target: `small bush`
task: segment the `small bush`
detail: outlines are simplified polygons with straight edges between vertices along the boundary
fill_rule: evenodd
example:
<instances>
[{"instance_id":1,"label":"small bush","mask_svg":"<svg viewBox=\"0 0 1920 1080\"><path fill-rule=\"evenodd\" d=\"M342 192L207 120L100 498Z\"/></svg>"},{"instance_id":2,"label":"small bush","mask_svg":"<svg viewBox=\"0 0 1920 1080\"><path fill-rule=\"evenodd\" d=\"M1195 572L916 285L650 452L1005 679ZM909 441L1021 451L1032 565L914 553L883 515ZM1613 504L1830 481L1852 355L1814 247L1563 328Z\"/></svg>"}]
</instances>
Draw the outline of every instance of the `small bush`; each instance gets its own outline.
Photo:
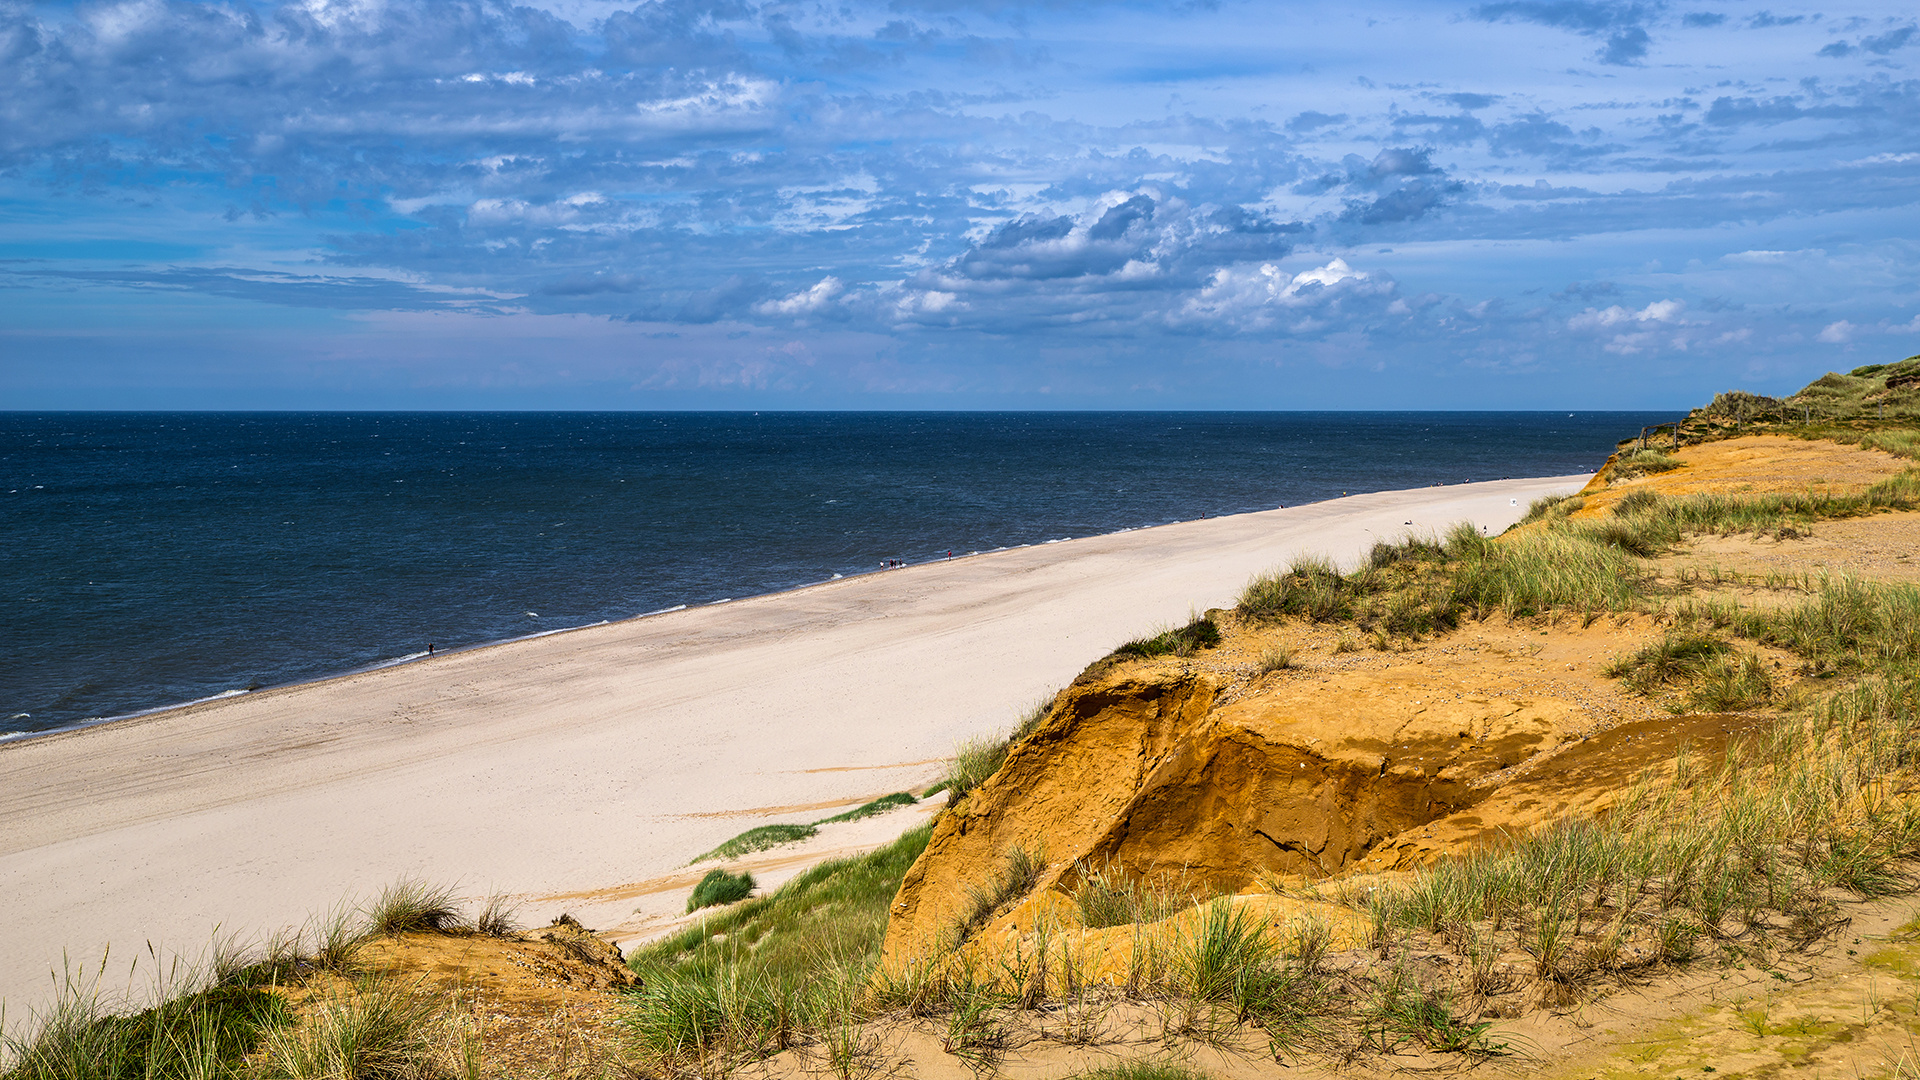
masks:
<instances>
[{"instance_id":1,"label":"small bush","mask_svg":"<svg viewBox=\"0 0 1920 1080\"><path fill-rule=\"evenodd\" d=\"M366 911L368 933L392 935L413 932L442 932L462 928L464 924L456 892L449 886L432 885L418 878L404 878L383 889Z\"/></svg>"},{"instance_id":2,"label":"small bush","mask_svg":"<svg viewBox=\"0 0 1920 1080\"><path fill-rule=\"evenodd\" d=\"M715 868L707 873L695 887L687 903L686 912L691 913L702 908L735 903L748 897L756 886L751 874L744 872L734 874L720 868Z\"/></svg>"}]
</instances>

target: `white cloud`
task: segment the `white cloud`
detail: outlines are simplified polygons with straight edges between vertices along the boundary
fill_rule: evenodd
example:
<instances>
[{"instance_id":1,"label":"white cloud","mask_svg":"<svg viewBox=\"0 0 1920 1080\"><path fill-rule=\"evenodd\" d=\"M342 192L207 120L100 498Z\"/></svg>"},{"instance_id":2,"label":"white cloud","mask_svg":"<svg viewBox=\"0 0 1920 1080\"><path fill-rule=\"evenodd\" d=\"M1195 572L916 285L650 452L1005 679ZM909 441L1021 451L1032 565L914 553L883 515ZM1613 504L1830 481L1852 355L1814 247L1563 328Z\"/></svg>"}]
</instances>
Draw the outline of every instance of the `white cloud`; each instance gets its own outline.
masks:
<instances>
[{"instance_id":1,"label":"white cloud","mask_svg":"<svg viewBox=\"0 0 1920 1080\"><path fill-rule=\"evenodd\" d=\"M1637 311L1616 305L1603 309L1589 308L1569 319L1568 326L1574 330L1589 330L1609 328L1638 323L1676 323L1684 306L1683 301L1668 299L1653 302Z\"/></svg>"},{"instance_id":2,"label":"white cloud","mask_svg":"<svg viewBox=\"0 0 1920 1080\"><path fill-rule=\"evenodd\" d=\"M1829 324L1817 335L1817 340L1824 343L1841 344L1850 341L1856 329L1855 325L1845 320L1840 320Z\"/></svg>"},{"instance_id":3,"label":"white cloud","mask_svg":"<svg viewBox=\"0 0 1920 1080\"><path fill-rule=\"evenodd\" d=\"M1371 297L1391 295L1395 288L1393 281L1365 271L1356 270L1342 259L1334 258L1325 265L1290 275L1272 262L1252 267L1228 267L1217 270L1198 294L1185 302L1171 320L1177 324L1199 322L1225 323L1240 329L1263 329L1277 324L1277 309L1297 309L1337 302L1349 296ZM1319 329L1321 323L1308 317L1292 323L1293 332L1304 333Z\"/></svg>"},{"instance_id":4,"label":"white cloud","mask_svg":"<svg viewBox=\"0 0 1920 1080\"><path fill-rule=\"evenodd\" d=\"M826 308L845 291L843 283L836 277L829 275L808 289L794 293L782 299L762 302L753 306L756 312L765 315L778 315L797 317L816 313Z\"/></svg>"}]
</instances>

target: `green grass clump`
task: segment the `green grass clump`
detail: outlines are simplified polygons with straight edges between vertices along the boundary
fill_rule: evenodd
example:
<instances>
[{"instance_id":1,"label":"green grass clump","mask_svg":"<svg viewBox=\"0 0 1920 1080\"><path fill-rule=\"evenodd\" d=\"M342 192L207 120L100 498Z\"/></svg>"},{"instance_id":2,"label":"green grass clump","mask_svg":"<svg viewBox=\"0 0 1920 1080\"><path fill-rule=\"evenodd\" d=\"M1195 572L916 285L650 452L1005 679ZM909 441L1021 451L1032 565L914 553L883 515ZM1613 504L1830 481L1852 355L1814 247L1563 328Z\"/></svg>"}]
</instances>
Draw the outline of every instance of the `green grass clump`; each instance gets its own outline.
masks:
<instances>
[{"instance_id":1,"label":"green grass clump","mask_svg":"<svg viewBox=\"0 0 1920 1080\"><path fill-rule=\"evenodd\" d=\"M1687 681L1702 673L1708 664L1722 657L1732 649L1728 643L1709 635L1674 633L1647 645L1628 656L1617 658L1604 669L1605 674L1622 680L1631 688L1643 694L1679 682Z\"/></svg>"},{"instance_id":2,"label":"green grass clump","mask_svg":"<svg viewBox=\"0 0 1920 1080\"><path fill-rule=\"evenodd\" d=\"M31 1036L8 1035L0 1039L0 1059L10 1062L0 1074L6 1080L219 1080L253 1075L244 1060L266 1034L291 1023L283 997L234 980L177 997L131 1015L112 1015L95 990L70 983Z\"/></svg>"},{"instance_id":3,"label":"green grass clump","mask_svg":"<svg viewBox=\"0 0 1920 1080\"><path fill-rule=\"evenodd\" d=\"M993 918L1030 894L1045 870L1045 860L1039 852L1016 846L1003 854L1000 866L988 880L969 887L963 911L949 931L950 947L956 948L968 941Z\"/></svg>"},{"instance_id":4,"label":"green grass clump","mask_svg":"<svg viewBox=\"0 0 1920 1080\"><path fill-rule=\"evenodd\" d=\"M408 877L386 886L367 908L365 926L368 933L390 935L414 932L443 932L466 927L460 908L460 899L452 887L432 884L418 878Z\"/></svg>"},{"instance_id":5,"label":"green grass clump","mask_svg":"<svg viewBox=\"0 0 1920 1080\"><path fill-rule=\"evenodd\" d=\"M797 876L770 895L741 902L708 917L703 924L633 951L628 962L645 982L631 997L626 1022L641 1053L658 1065L745 1063L797 1045L819 1045L833 1054L847 1052L854 1025L867 1018L866 990L886 927L887 911L908 868L925 848L931 828L920 825L886 847L860 857L827 861Z\"/></svg>"},{"instance_id":6,"label":"green grass clump","mask_svg":"<svg viewBox=\"0 0 1920 1080\"><path fill-rule=\"evenodd\" d=\"M1320 557L1303 557L1294 561L1284 572L1257 576L1242 592L1236 609L1244 616L1260 620L1292 615L1313 622L1328 621L1346 617L1352 613L1352 590L1330 561Z\"/></svg>"},{"instance_id":7,"label":"green grass clump","mask_svg":"<svg viewBox=\"0 0 1920 1080\"><path fill-rule=\"evenodd\" d=\"M692 892L687 903L686 912L691 913L702 908L735 903L748 897L756 886L751 874L745 873L730 873L724 869L716 868L707 873L696 886Z\"/></svg>"},{"instance_id":8,"label":"green grass clump","mask_svg":"<svg viewBox=\"0 0 1920 1080\"><path fill-rule=\"evenodd\" d=\"M818 833L814 825L793 823L760 826L746 831L691 860L689 865L712 860L732 860L785 844L798 842L812 837Z\"/></svg>"},{"instance_id":9,"label":"green grass clump","mask_svg":"<svg viewBox=\"0 0 1920 1080\"><path fill-rule=\"evenodd\" d=\"M321 999L305 1024L274 1029L265 1041L268 1074L289 1080L451 1080L458 1076L477 1076L477 1040L455 1023L437 1000L416 986L404 986L388 978L361 978L352 988Z\"/></svg>"},{"instance_id":10,"label":"green grass clump","mask_svg":"<svg viewBox=\"0 0 1920 1080\"><path fill-rule=\"evenodd\" d=\"M1627 479L1670 471L1684 466L1678 459L1651 448L1644 448L1623 453L1614 459L1613 476L1618 479Z\"/></svg>"},{"instance_id":11,"label":"green grass clump","mask_svg":"<svg viewBox=\"0 0 1920 1080\"><path fill-rule=\"evenodd\" d=\"M1050 695L1041 699L1028 708L1009 734L1003 737L975 737L958 745L948 775L926 794L941 790L947 791L949 805L955 804L997 772L1005 762L1011 748L1039 728L1051 712L1054 697Z\"/></svg>"},{"instance_id":12,"label":"green grass clump","mask_svg":"<svg viewBox=\"0 0 1920 1080\"><path fill-rule=\"evenodd\" d=\"M1526 524L1546 518L1562 517L1585 507L1585 498L1572 494L1544 496L1531 502L1526 513L1517 524ZM1376 544L1376 552L1382 545Z\"/></svg>"},{"instance_id":13,"label":"green grass clump","mask_svg":"<svg viewBox=\"0 0 1920 1080\"><path fill-rule=\"evenodd\" d=\"M1194 905L1198 901L1193 893L1162 885L1151 887L1130 875L1120 866L1109 864L1095 871L1083 864L1075 868L1080 881L1071 893L1083 926L1094 928L1158 922Z\"/></svg>"},{"instance_id":14,"label":"green grass clump","mask_svg":"<svg viewBox=\"0 0 1920 1080\"><path fill-rule=\"evenodd\" d=\"M1165 630L1124 644L1114 650L1113 656L1147 659L1171 654L1182 657L1190 656L1199 649L1216 647L1221 639L1220 631L1210 618L1202 616L1194 619L1184 626Z\"/></svg>"}]
</instances>

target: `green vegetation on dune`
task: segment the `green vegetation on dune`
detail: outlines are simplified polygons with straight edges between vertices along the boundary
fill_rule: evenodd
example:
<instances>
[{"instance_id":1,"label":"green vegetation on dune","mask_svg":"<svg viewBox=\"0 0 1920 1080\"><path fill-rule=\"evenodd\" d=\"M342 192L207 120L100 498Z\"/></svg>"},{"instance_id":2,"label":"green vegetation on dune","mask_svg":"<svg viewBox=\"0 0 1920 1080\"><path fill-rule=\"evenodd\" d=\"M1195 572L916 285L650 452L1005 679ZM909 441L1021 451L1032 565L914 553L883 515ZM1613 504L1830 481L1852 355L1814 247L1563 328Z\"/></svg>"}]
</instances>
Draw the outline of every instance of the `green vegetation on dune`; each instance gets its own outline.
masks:
<instances>
[{"instance_id":1,"label":"green vegetation on dune","mask_svg":"<svg viewBox=\"0 0 1920 1080\"><path fill-rule=\"evenodd\" d=\"M670 937L635 950L628 960L645 984L633 994L627 1022L642 1053L674 1067L696 1061L753 1060L801 1042L820 1040L868 1017L864 989L877 959L888 910L904 875L927 844L932 827L920 825L884 848L863 856L826 862L807 870L770 895L733 905Z\"/></svg>"},{"instance_id":2,"label":"green vegetation on dune","mask_svg":"<svg viewBox=\"0 0 1920 1080\"><path fill-rule=\"evenodd\" d=\"M857 808L817 821L815 825L821 825L862 820L901 806L915 805L918 801L914 796L906 792L897 792L871 801Z\"/></svg>"},{"instance_id":3,"label":"green vegetation on dune","mask_svg":"<svg viewBox=\"0 0 1920 1080\"><path fill-rule=\"evenodd\" d=\"M808 824L775 824L753 828L690 860L689 865L706 861L735 859L783 845L808 839L817 835L817 826L861 820L903 806L916 804L918 800L908 792L897 792L873 800L854 809Z\"/></svg>"},{"instance_id":4,"label":"green vegetation on dune","mask_svg":"<svg viewBox=\"0 0 1920 1080\"><path fill-rule=\"evenodd\" d=\"M690 860L689 865L712 860L731 860L785 844L798 842L813 837L817 832L815 825L798 823L761 826L748 830L724 842L713 849Z\"/></svg>"},{"instance_id":5,"label":"green vegetation on dune","mask_svg":"<svg viewBox=\"0 0 1920 1080\"><path fill-rule=\"evenodd\" d=\"M749 873L730 873L717 867L707 873L695 887L687 901L686 912L690 913L703 908L734 903L748 898L757 884Z\"/></svg>"},{"instance_id":6,"label":"green vegetation on dune","mask_svg":"<svg viewBox=\"0 0 1920 1080\"><path fill-rule=\"evenodd\" d=\"M478 1075L478 1041L448 1000L367 970L360 960L363 946L376 935L481 927L479 932L507 932L512 914L497 897L487 900L479 918L469 922L452 890L407 877L390 885L364 906L336 905L295 936L277 936L261 948L241 950L219 941L202 969L173 963L150 996L160 1003L133 1010L101 993L99 976L69 976L55 1001L28 1031L0 1031L0 1080L474 1080ZM298 1022L285 990L322 975L344 980L334 992L312 1001Z\"/></svg>"},{"instance_id":7,"label":"green vegetation on dune","mask_svg":"<svg viewBox=\"0 0 1920 1080\"><path fill-rule=\"evenodd\" d=\"M0 1046L10 1063L0 1074L6 1080L212 1080L246 1075L244 1058L259 1045L264 1035L288 1024L291 1017L283 998L239 979L231 979L126 1016L113 1015L96 992L71 985L31 1038L7 1037Z\"/></svg>"},{"instance_id":8,"label":"green vegetation on dune","mask_svg":"<svg viewBox=\"0 0 1920 1080\"><path fill-rule=\"evenodd\" d=\"M1193 619L1184 626L1162 630L1150 635L1123 644L1114 651L1113 656L1145 659L1168 655L1187 657L1200 649L1216 647L1222 639L1218 627L1205 615Z\"/></svg>"}]
</instances>

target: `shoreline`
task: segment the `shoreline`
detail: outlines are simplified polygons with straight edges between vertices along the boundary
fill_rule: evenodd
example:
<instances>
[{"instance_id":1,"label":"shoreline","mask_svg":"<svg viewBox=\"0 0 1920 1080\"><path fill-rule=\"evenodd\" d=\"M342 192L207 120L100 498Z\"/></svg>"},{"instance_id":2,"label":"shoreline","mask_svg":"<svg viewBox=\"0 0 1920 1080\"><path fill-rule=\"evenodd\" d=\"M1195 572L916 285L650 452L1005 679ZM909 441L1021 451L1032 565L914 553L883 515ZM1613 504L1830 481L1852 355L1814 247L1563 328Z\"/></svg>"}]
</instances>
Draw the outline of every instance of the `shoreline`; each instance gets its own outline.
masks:
<instances>
[{"instance_id":1,"label":"shoreline","mask_svg":"<svg viewBox=\"0 0 1920 1080\"><path fill-rule=\"evenodd\" d=\"M1269 512L1265 510L1250 510L1237 513L1124 527L1081 537L1069 536L970 552L953 556L866 570L765 592L692 604L682 603L637 614L438 649L433 653L416 652L320 676L250 688L231 689L199 697L105 717L92 717L73 723L35 731L0 731L0 748L108 725L140 720L233 698L267 694L307 687L438 658L606 626L620 626L655 617L743 601L782 596L845 581L862 580L894 571L954 563L962 560L1076 541L1112 537L1181 525ZM1354 496L1342 496L1313 503L1298 503L1295 507L1318 505ZM1417 490L1463 485L1435 485Z\"/></svg>"},{"instance_id":2,"label":"shoreline","mask_svg":"<svg viewBox=\"0 0 1920 1080\"><path fill-rule=\"evenodd\" d=\"M942 559L739 599L436 654L434 664L403 663L0 744L0 903L21 914L0 947L0 996L19 1013L42 1004L63 953L91 962L106 946L151 941L165 953L198 955L215 925L245 941L300 923L316 910L410 874L528 899L524 917L542 922L564 908L537 898L584 895L657 876L746 827L794 816L799 805L857 801L928 781L959 739L1008 726L1022 708L1122 642L1200 608L1229 605L1250 576L1309 552L1351 563L1375 540L1440 530L1466 518L1498 531L1539 495L1579 488L1585 475L1407 489ZM615 926L632 907L611 901L571 908L586 925Z\"/></svg>"}]
</instances>

